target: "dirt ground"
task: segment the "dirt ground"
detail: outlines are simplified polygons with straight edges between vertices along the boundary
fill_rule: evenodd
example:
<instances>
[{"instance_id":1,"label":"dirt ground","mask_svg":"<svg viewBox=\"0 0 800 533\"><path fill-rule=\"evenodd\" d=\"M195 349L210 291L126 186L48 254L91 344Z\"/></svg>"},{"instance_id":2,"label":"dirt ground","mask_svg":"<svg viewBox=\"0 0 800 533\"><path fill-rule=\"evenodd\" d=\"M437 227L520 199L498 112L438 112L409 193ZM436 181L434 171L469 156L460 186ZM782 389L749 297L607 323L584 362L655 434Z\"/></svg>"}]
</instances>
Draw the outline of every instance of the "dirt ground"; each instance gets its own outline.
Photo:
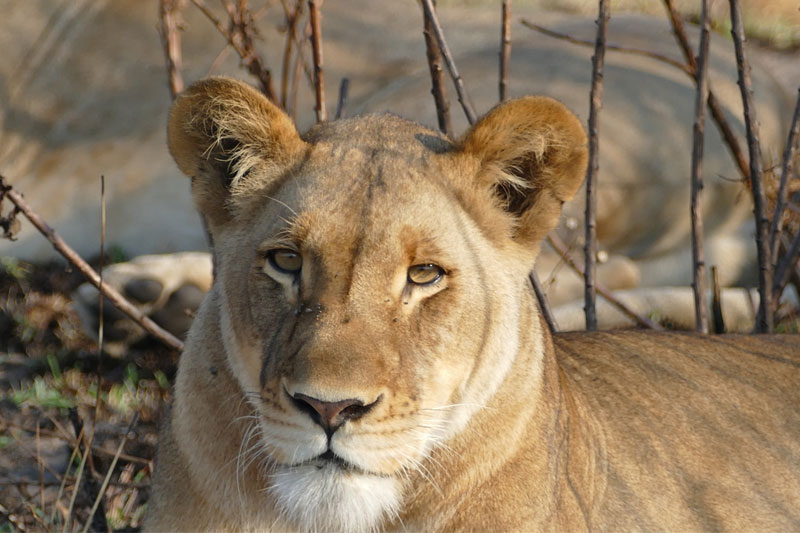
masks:
<instances>
[{"instance_id":1,"label":"dirt ground","mask_svg":"<svg viewBox=\"0 0 800 533\"><path fill-rule=\"evenodd\" d=\"M134 345L123 359L100 354L98 344L85 333L70 305L70 294L83 280L78 273L62 264L31 265L6 256L0 259L0 532L25 531L82 530L87 523L90 530L136 531L140 526L147 502L157 439L157 424L170 398L170 387L177 363L177 354L151 340ZM796 1L753 0L747 4L751 13L749 29L758 40L770 46L758 52L788 90L795 91L800 81L800 63L793 53L800 42L800 15ZM586 12L595 2L571 0L567 8ZM783 327L797 331L797 316L789 313ZM684 2L686 18L694 18L691 5ZM123 253L111 254L106 261L125 259ZM621 4L635 7L643 3L630 0ZM649 2L643 9L659 13Z\"/></svg>"}]
</instances>

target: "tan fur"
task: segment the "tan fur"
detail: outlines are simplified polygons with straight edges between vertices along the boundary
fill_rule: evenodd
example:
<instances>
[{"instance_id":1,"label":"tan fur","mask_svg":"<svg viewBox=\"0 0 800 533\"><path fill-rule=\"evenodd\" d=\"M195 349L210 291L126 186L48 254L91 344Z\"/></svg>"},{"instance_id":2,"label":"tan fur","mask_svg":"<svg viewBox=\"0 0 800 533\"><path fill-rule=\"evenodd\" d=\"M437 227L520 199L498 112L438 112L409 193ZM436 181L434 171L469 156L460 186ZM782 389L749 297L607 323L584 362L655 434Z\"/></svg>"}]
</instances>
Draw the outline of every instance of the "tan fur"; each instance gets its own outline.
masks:
<instances>
[{"instance_id":1,"label":"tan fur","mask_svg":"<svg viewBox=\"0 0 800 533\"><path fill-rule=\"evenodd\" d=\"M492 110L457 143L392 115L362 117L317 126L301 139L282 113L246 85L219 77L192 86L177 101L170 116L169 146L181 169L192 177L196 203L208 222L215 246L216 280L192 327L179 368L172 413L162 432L155 485L146 524L148 530L490 531L661 530L787 530L800 528L800 392L800 340L796 337L707 337L629 332L550 336L541 321L527 278L543 236L556 224L561 206L580 186L586 163L585 136L577 118L551 98L532 97L511 101ZM373 406L363 416L346 421L328 441L322 428L289 397L298 394L328 402L356 399ZM297 279L270 266L268 251L288 248L301 253L303 264ZM443 268L445 275L432 286L413 286L406 277L410 266L433 263ZM319 458L329 447L340 463Z\"/></svg>"}]
</instances>

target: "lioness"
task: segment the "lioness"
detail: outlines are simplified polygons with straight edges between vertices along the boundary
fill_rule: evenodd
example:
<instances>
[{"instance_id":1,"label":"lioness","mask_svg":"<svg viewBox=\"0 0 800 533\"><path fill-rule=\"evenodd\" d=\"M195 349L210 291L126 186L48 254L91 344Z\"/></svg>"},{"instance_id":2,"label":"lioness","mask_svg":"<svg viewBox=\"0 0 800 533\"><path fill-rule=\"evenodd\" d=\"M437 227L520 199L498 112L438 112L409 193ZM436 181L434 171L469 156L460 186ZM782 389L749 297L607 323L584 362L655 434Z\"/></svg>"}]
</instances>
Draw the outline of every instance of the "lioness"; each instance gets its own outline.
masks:
<instances>
[{"instance_id":1,"label":"lioness","mask_svg":"<svg viewBox=\"0 0 800 533\"><path fill-rule=\"evenodd\" d=\"M170 149L180 169L192 179L193 196L213 239L216 279L192 326L180 364L172 410L161 434L155 484L146 524L148 530L452 531L625 530L799 530L800 522L800 337L748 337L626 332L551 336L542 321L527 278L544 236L555 226L562 206L579 188L586 165L586 139L581 124L563 105L547 97L527 97L498 105L456 142L393 115L367 116L319 125L300 137L290 119L247 84L217 77L193 85L173 104L168 131Z\"/></svg>"}]
</instances>

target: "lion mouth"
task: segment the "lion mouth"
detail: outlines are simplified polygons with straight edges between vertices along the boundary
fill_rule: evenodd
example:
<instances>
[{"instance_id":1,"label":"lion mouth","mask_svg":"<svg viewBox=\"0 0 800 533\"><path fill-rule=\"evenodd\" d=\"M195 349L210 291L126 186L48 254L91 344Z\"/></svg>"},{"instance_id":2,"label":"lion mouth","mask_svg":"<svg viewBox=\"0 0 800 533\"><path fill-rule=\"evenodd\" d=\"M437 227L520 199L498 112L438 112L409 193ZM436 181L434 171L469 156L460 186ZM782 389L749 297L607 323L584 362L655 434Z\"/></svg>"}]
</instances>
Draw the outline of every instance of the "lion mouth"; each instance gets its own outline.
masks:
<instances>
[{"instance_id":1,"label":"lion mouth","mask_svg":"<svg viewBox=\"0 0 800 533\"><path fill-rule=\"evenodd\" d=\"M316 463L318 469L321 469L328 465L332 465L345 470L360 470L360 469L337 455L330 449L310 461Z\"/></svg>"},{"instance_id":2,"label":"lion mouth","mask_svg":"<svg viewBox=\"0 0 800 533\"><path fill-rule=\"evenodd\" d=\"M327 451L317 456L298 463L291 464L289 468L296 468L306 466L314 466L319 470L327 468L335 468L344 471L368 474L363 469L349 462L336 454L330 448Z\"/></svg>"}]
</instances>

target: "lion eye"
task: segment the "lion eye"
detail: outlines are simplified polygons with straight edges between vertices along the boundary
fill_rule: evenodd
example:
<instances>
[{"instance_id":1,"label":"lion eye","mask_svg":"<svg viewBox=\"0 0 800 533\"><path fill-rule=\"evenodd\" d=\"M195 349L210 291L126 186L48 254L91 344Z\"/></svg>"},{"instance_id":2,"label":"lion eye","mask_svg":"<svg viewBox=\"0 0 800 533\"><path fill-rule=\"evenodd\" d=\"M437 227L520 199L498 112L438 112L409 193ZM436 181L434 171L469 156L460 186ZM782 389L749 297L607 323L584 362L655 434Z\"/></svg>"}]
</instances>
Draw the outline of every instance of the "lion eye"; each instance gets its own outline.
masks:
<instances>
[{"instance_id":1,"label":"lion eye","mask_svg":"<svg viewBox=\"0 0 800 533\"><path fill-rule=\"evenodd\" d=\"M431 285L436 283L443 277L445 273L443 269L437 265L433 264L422 264L411 266L408 270L407 278L409 282L416 285Z\"/></svg>"},{"instance_id":2,"label":"lion eye","mask_svg":"<svg viewBox=\"0 0 800 533\"><path fill-rule=\"evenodd\" d=\"M276 249L268 251L267 257L272 267L281 272L287 274L297 274L300 270L302 266L302 256L297 252L287 249Z\"/></svg>"}]
</instances>

